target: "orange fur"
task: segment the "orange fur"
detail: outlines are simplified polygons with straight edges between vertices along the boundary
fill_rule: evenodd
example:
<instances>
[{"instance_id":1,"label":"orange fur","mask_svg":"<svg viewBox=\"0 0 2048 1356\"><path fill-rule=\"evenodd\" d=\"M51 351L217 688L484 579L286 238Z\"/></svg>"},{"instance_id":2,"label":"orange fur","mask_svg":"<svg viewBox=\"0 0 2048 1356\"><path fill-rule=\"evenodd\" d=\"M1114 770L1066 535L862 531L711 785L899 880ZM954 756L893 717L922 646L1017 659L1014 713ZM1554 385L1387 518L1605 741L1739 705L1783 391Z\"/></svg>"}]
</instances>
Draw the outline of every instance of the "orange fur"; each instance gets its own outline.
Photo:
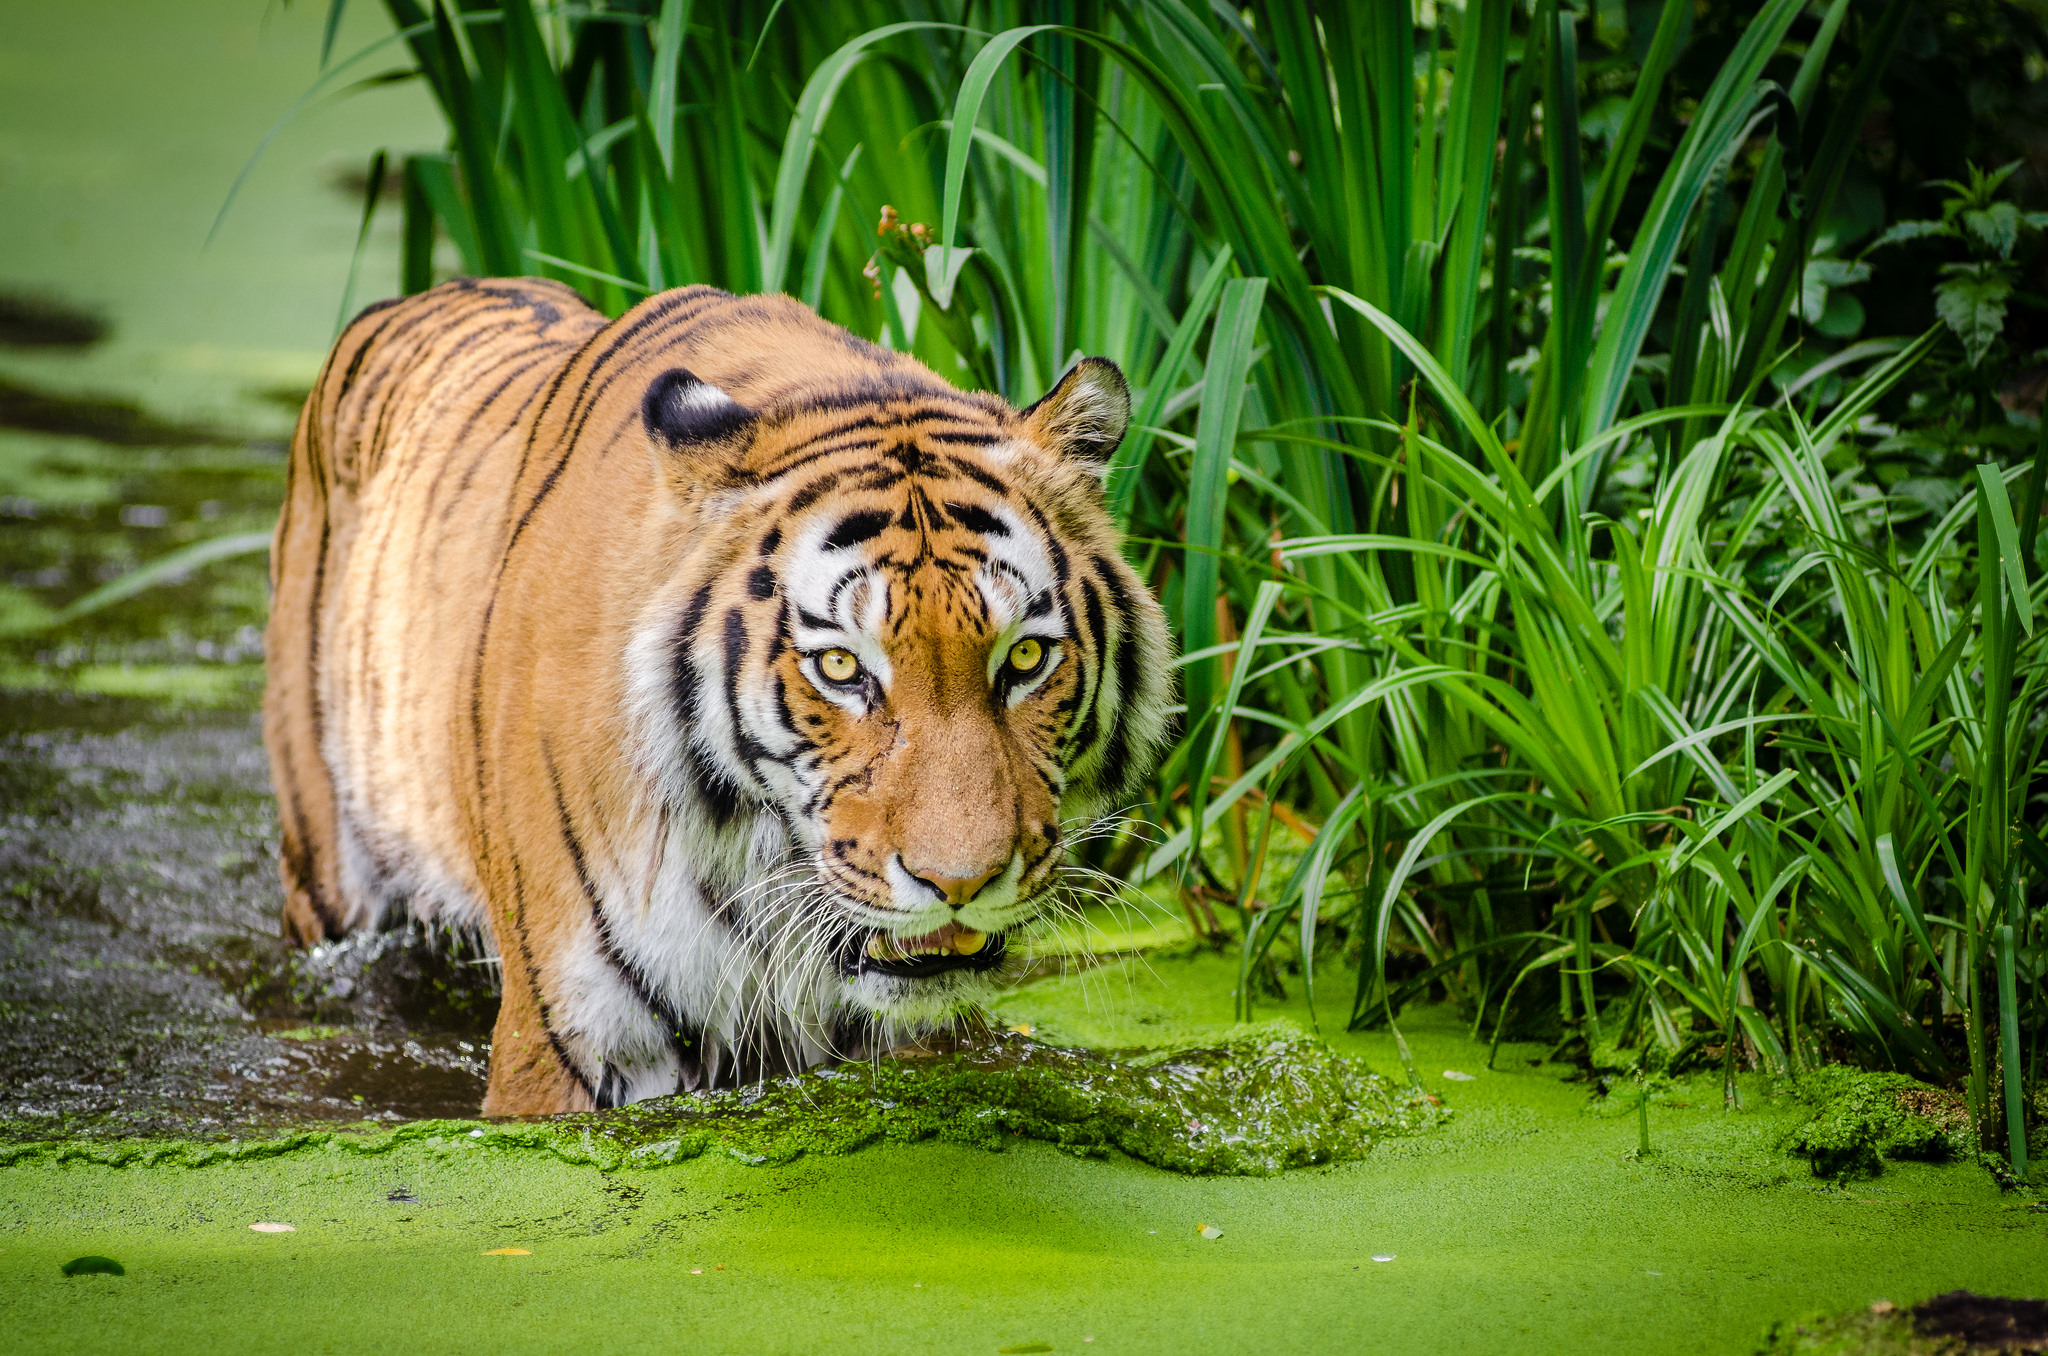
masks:
<instances>
[{"instance_id":1,"label":"orange fur","mask_svg":"<svg viewBox=\"0 0 2048 1356\"><path fill-rule=\"evenodd\" d=\"M402 910L486 933L504 969L486 1112L580 1109L672 1089L735 1081L845 1053L835 1003L889 1004L934 982L846 968L862 936L1021 928L1054 881L1064 816L1099 812L1146 774L1164 726L1166 639L1157 607L1120 558L1096 477L1128 409L1113 368L1083 366L1029 412L952 388L914 361L861 342L784 297L736 298L701 287L662 294L609 324L565 287L535 280L464 280L364 313L338 342L300 420L274 556L265 729L282 810L286 933L304 943L391 921ZM864 656L859 687L819 678L820 607ZM1054 625L1041 673L1027 682L1001 666L1009 637Z\"/></svg>"}]
</instances>

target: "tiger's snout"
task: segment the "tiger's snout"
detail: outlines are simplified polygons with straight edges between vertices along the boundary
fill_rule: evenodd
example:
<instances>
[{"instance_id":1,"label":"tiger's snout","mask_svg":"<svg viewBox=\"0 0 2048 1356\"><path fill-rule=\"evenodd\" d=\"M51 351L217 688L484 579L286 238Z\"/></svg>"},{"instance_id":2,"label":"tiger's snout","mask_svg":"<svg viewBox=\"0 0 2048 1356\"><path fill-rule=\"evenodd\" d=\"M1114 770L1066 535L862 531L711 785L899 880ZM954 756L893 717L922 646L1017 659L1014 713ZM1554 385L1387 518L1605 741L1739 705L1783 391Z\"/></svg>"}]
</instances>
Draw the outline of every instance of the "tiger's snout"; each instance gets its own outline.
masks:
<instances>
[{"instance_id":1,"label":"tiger's snout","mask_svg":"<svg viewBox=\"0 0 2048 1356\"><path fill-rule=\"evenodd\" d=\"M974 898L984 885L1007 868L1008 862L959 875L949 875L938 869L920 866L905 862L904 868L914 881L930 890L940 899L956 910L962 907Z\"/></svg>"},{"instance_id":2,"label":"tiger's snout","mask_svg":"<svg viewBox=\"0 0 2048 1356\"><path fill-rule=\"evenodd\" d=\"M1038 892L1043 862L1054 845L1056 804L1051 791L1025 767L1014 766L1015 750L989 748L980 759L905 760L905 793L890 816L894 846L888 869L895 908L914 918L951 917L972 928L1001 928L1018 921L1018 907Z\"/></svg>"}]
</instances>

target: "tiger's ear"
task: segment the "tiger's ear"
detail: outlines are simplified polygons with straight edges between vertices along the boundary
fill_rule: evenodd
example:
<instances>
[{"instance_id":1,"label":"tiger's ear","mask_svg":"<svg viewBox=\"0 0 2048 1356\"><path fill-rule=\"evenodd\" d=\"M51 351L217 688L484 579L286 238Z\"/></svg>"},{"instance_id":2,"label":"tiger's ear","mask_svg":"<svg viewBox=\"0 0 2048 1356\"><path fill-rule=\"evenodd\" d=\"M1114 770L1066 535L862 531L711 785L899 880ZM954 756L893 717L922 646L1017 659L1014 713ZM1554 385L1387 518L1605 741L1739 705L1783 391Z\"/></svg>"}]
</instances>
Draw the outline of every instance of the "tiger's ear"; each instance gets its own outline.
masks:
<instances>
[{"instance_id":1,"label":"tiger's ear","mask_svg":"<svg viewBox=\"0 0 2048 1356\"><path fill-rule=\"evenodd\" d=\"M1086 357L1076 362L1044 397L1021 412L1028 432L1043 446L1061 456L1075 458L1097 476L1106 476L1112 457L1128 426L1131 410L1129 388L1118 366L1104 358Z\"/></svg>"},{"instance_id":2,"label":"tiger's ear","mask_svg":"<svg viewBox=\"0 0 2048 1356\"><path fill-rule=\"evenodd\" d=\"M660 374L648 387L642 406L643 421L651 440L673 452L683 452L694 447L732 442L749 431L758 417L756 412L736 402L720 388L704 382L686 369L674 368Z\"/></svg>"}]
</instances>

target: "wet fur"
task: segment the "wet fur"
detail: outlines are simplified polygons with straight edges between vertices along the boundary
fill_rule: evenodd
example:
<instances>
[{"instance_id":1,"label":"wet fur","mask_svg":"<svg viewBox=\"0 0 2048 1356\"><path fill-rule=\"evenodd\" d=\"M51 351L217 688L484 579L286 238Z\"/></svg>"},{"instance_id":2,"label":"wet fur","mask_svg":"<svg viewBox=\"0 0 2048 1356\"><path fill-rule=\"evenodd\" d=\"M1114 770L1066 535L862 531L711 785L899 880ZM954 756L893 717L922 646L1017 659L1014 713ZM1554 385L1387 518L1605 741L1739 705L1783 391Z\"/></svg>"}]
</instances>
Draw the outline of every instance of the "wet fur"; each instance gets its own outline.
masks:
<instances>
[{"instance_id":1,"label":"wet fur","mask_svg":"<svg viewBox=\"0 0 2048 1356\"><path fill-rule=\"evenodd\" d=\"M458 281L363 313L338 341L300 418L275 546L265 731L281 806L286 933L305 944L414 917L484 934L504 969L486 1112L556 1112L741 1081L854 1055L941 1021L982 994L991 975L846 979L834 959L871 931L914 937L949 920L998 934L1031 921L1058 865L1061 828L1127 799L1156 759L1169 699L1167 636L1156 603L1120 558L1098 479L1129 407L1113 367L1083 364L1029 411L953 388L914 361L863 342L790 300L689 288L658 295L609 324L565 286L522 279ZM848 693L819 680L811 656L826 643L856 647L874 685ZM964 907L932 900L925 883L1003 860L1009 865ZM1040 679L1012 685L996 666L1024 634L1054 647Z\"/></svg>"}]
</instances>

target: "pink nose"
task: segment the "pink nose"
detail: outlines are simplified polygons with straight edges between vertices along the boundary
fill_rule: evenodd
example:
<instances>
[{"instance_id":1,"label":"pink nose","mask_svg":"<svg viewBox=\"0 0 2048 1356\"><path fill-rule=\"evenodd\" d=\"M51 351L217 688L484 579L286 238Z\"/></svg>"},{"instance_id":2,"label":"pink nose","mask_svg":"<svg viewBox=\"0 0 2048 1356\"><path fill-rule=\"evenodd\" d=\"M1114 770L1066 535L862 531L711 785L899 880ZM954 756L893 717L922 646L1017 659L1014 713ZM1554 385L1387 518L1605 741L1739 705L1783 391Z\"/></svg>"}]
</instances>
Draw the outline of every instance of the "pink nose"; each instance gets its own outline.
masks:
<instances>
[{"instance_id":1,"label":"pink nose","mask_svg":"<svg viewBox=\"0 0 2048 1356\"><path fill-rule=\"evenodd\" d=\"M946 876L930 873L917 873L920 880L937 890L952 907L958 908L969 902L988 881L1001 873L1002 868L998 867L970 876Z\"/></svg>"}]
</instances>

